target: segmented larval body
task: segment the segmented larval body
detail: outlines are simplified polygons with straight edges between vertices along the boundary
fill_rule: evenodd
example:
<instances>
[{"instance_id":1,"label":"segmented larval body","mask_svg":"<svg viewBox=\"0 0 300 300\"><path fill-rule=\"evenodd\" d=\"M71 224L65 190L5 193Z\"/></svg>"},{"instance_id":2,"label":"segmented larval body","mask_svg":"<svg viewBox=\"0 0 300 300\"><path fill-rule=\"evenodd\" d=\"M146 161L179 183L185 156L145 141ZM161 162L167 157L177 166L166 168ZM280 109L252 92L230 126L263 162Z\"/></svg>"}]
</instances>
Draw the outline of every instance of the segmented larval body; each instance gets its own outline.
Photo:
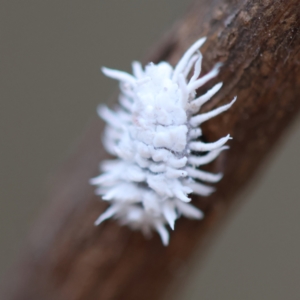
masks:
<instances>
[{"instance_id":1,"label":"segmented larval body","mask_svg":"<svg viewBox=\"0 0 300 300\"><path fill-rule=\"evenodd\" d=\"M118 219L122 225L126 224L135 229L139 229L148 235L153 228L158 232L165 246L169 241L169 233L165 226L167 223L174 230L174 221L182 215L189 218L200 219L204 216L200 210L190 204L189 194L193 193L202 196L207 196L213 192L213 188L204 183L213 183L221 180L222 174L214 174L198 169L202 165L207 164L215 159L221 151L228 147L223 145L230 139L228 135L211 144L200 141L201 133L200 125L204 122L230 108L235 99L229 104L225 105L206 113L198 114L201 106L211 98L221 87L222 83L217 84L202 96L195 98L197 89L219 73L220 64L218 64L208 73L200 78L202 55L198 50L205 41L204 37L192 45L174 68L168 62L161 62L157 64L150 63L143 69L140 63L133 61L133 75L120 71L103 68L104 75L120 81L121 93L119 99L120 106L114 111L104 106L99 106L98 113L107 123L103 141L105 147L110 154L118 158L105 161L101 164L102 175L91 179L91 183L98 186L95 192L112 205L96 220L95 225L99 225L103 221L111 217ZM193 68L193 75L187 79Z\"/></svg>"}]
</instances>

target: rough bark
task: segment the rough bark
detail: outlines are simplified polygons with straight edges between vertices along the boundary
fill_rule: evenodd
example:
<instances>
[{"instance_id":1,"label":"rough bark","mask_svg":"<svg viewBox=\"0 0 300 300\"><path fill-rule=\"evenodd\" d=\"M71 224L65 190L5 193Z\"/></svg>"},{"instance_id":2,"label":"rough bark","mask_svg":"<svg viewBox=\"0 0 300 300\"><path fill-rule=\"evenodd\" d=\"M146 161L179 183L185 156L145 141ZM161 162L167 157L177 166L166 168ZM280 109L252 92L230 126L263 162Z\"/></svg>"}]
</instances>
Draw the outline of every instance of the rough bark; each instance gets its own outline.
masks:
<instances>
[{"instance_id":1,"label":"rough bark","mask_svg":"<svg viewBox=\"0 0 300 300\"><path fill-rule=\"evenodd\" d=\"M108 221L95 228L93 222L106 207L93 193L93 188L87 184L88 179L96 175L99 161L106 156L99 142L103 124L98 120L92 123L75 153L59 175L51 199L51 205L38 222L18 266L5 289L2 289L2 299L15 300L28 299L32 300L49 299L62 300L97 299L157 299L162 297L169 283L174 281L196 248L205 244L205 239L226 214L237 193L252 177L300 108L300 0L203 0L196 2L192 9L165 37L150 56L151 61L169 60L174 65L187 48L199 37L207 36L208 40L201 49L204 56L204 71L208 70L217 62L222 61L224 65L217 79L225 84L216 97L205 106L205 111L226 103L237 94L238 100L230 110L208 122L203 129L206 140L213 141L229 133L235 138L230 143L231 150L224 153L207 169L224 172L224 178L217 186L217 191L208 198L194 197L192 202L204 210L206 216L203 221L193 221L181 218L177 223L168 247L163 247L156 233L151 240L146 240L141 234L119 226L113 221ZM216 80L205 87L210 87Z\"/></svg>"}]
</instances>

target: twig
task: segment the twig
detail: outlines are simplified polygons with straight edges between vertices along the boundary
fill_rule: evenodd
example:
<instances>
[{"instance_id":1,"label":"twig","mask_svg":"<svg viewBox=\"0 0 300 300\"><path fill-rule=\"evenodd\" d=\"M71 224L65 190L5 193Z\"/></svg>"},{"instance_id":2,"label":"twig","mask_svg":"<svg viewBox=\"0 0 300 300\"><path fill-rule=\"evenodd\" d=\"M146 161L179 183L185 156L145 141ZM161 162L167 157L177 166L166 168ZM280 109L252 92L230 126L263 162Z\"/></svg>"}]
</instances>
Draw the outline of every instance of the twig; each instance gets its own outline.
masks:
<instances>
[{"instance_id":1,"label":"twig","mask_svg":"<svg viewBox=\"0 0 300 300\"><path fill-rule=\"evenodd\" d=\"M300 108L300 0L246 0L242 1L224 0L198 0L187 16L175 27L150 56L154 62L167 59L174 65L193 41L205 35L209 39L201 49L204 56L204 70L208 70L217 62L222 61L224 65L217 80L225 82L218 96L205 106L205 111L226 103L238 94L238 100L232 108L204 126L204 136L210 142L229 133L235 138L230 142L230 151L224 152L208 169L224 173L224 178L217 186L217 192L207 198L194 198L193 203L205 211L204 221L179 220L168 247L163 247L157 235L147 241L141 234L119 226L113 221L108 221L99 227L94 227L93 222L106 207L93 193L93 187L88 185L88 180L97 174L97 165L106 155L99 142L102 129L97 119L86 133L77 151L58 177L49 208L36 225L23 256L8 285L2 291L2 299L15 300L28 299L32 300L51 299L59 300L92 299L157 299L163 296L168 284L174 280L197 246L205 244L204 240L226 214L238 191L248 183Z\"/></svg>"}]
</instances>

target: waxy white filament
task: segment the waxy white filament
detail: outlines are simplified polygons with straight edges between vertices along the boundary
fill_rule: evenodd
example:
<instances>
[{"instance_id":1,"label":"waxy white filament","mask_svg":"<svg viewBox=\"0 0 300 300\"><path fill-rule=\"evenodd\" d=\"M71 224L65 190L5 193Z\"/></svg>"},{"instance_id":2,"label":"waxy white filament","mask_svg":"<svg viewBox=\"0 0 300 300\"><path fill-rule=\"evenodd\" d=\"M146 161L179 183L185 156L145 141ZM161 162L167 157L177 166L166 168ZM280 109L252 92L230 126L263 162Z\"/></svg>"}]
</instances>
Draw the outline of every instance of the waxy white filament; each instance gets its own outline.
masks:
<instances>
[{"instance_id":1,"label":"waxy white filament","mask_svg":"<svg viewBox=\"0 0 300 300\"><path fill-rule=\"evenodd\" d=\"M223 145L230 139L229 135L211 143L200 142L199 138L202 134L199 125L230 108L236 98L230 103L203 114L196 114L204 103L211 99L222 87L222 83L217 84L200 97L195 98L196 90L218 74L221 64L217 64L210 72L200 78L202 56L198 49L202 46L206 39L202 38L192 45L183 56L174 69L168 62L161 62L157 64L149 63L144 70L139 62L133 62L133 75L121 71L102 68L103 73L107 76L120 81L121 93L119 99L120 107L113 111L104 106L99 107L98 113L107 123L103 143L109 153L117 157L117 159L105 161L101 164L102 175L91 179L91 183L97 186L96 193L112 205L96 220L95 225L99 225L103 221L112 217L134 229L141 229L147 236L153 228L158 232L164 245L169 245L169 234L165 226L167 223L174 230L174 221L182 215L189 218L200 219L204 216L200 210L190 204L189 194L193 193L203 196L207 196L215 190L204 182L210 183L217 182L222 178L222 174L213 174L199 169L198 167L209 163L217 157L221 151L229 147ZM189 81L187 77L194 66L194 73ZM209 152L203 155L195 155L194 152Z\"/></svg>"}]
</instances>

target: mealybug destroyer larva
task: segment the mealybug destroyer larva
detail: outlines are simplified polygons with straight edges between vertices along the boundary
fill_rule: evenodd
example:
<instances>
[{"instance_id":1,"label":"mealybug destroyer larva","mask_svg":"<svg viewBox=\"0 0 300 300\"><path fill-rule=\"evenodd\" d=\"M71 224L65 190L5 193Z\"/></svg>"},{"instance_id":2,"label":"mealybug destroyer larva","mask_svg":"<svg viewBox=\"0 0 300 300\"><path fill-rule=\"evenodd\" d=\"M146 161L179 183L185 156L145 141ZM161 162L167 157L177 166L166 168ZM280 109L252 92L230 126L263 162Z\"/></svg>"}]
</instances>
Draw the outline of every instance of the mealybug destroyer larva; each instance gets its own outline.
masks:
<instances>
[{"instance_id":1,"label":"mealybug destroyer larva","mask_svg":"<svg viewBox=\"0 0 300 300\"><path fill-rule=\"evenodd\" d=\"M198 114L200 107L221 89L223 83L218 83L200 97L195 98L196 90L218 74L221 64L217 64L210 72L200 78L202 56L199 50L207 38L201 38L188 49L174 68L168 62L161 62L157 64L150 63L143 69L139 62L132 62L133 75L120 71L106 68L102 68L103 73L107 76L120 81L119 106L114 112L105 106L98 107L98 113L107 123L103 140L104 146L109 153L118 158L102 162L101 167L102 174L95 178L91 179L91 183L97 186L96 193L111 204L107 210L95 221L95 226L112 217L118 219L122 225L128 225L134 229L140 229L146 236L153 229L158 232L164 245L169 245L169 233L165 226L167 223L174 230L174 221L182 215L189 218L199 219L203 218L203 213L198 209L190 204L189 194L193 193L203 196L207 196L213 192L214 188L205 184L217 182L222 178L222 174L215 174L200 170L200 166L207 164L214 160L223 150L229 148L225 144L230 138L229 134L213 143L204 143L198 139L202 134L200 127L202 123L225 111L231 107L236 98L230 103L215 109L206 113ZM194 67L193 75L188 81L188 75ZM207 152L203 155L194 155L197 153Z\"/></svg>"}]
</instances>

